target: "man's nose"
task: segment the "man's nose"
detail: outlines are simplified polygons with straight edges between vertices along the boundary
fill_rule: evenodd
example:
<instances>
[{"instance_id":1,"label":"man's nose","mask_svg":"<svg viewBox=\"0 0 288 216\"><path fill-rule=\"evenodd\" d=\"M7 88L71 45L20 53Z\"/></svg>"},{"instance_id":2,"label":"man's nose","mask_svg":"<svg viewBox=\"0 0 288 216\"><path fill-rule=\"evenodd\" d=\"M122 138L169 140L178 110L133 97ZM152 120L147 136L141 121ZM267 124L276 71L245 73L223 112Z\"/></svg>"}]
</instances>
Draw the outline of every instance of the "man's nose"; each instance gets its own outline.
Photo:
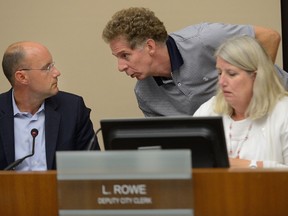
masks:
<instances>
[{"instance_id":1,"label":"man's nose","mask_svg":"<svg viewBox=\"0 0 288 216\"><path fill-rule=\"evenodd\" d=\"M128 66L127 65L123 60L119 59L118 60L118 70L121 72L123 72L127 70Z\"/></svg>"}]
</instances>

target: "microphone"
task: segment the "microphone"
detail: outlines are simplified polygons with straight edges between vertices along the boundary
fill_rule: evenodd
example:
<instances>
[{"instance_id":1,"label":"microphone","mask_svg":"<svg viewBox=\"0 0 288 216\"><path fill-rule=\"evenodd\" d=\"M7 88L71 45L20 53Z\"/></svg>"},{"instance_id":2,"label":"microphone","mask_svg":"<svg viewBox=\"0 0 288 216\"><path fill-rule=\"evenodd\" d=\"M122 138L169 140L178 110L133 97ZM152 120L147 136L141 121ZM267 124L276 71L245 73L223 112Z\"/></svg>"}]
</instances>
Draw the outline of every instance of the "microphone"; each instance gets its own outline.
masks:
<instances>
[{"instance_id":1,"label":"microphone","mask_svg":"<svg viewBox=\"0 0 288 216\"><path fill-rule=\"evenodd\" d=\"M35 143L35 139L38 134L38 130L35 128L34 127L31 131L32 139L33 137L32 146L32 153L28 155L26 155L26 156L15 161L6 167L4 170L13 170L21 163L27 158L32 156L34 155Z\"/></svg>"}]
</instances>

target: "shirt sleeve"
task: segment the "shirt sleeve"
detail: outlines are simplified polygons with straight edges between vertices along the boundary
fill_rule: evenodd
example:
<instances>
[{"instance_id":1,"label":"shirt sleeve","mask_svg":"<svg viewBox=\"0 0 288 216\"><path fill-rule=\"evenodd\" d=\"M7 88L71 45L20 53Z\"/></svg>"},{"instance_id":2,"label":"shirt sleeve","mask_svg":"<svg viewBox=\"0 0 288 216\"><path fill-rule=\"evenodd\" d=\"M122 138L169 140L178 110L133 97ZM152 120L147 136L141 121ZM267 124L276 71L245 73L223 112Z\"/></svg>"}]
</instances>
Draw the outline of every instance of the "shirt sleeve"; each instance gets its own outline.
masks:
<instances>
[{"instance_id":1,"label":"shirt sleeve","mask_svg":"<svg viewBox=\"0 0 288 216\"><path fill-rule=\"evenodd\" d=\"M246 35L250 36L255 37L255 33L252 25L237 25L233 24L215 23L203 23L201 28L200 37L202 42L207 48L215 50L216 49L226 40L229 38L242 35Z\"/></svg>"}]
</instances>

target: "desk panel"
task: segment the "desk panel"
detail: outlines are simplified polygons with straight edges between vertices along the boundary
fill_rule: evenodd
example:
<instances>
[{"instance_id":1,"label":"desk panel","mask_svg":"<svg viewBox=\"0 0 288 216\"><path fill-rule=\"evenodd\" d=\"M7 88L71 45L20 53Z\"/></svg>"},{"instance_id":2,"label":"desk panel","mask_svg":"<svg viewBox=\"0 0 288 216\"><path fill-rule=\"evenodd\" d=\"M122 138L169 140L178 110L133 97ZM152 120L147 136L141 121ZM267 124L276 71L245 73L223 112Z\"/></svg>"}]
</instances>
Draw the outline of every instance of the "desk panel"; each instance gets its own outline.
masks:
<instances>
[{"instance_id":1,"label":"desk panel","mask_svg":"<svg viewBox=\"0 0 288 216\"><path fill-rule=\"evenodd\" d=\"M248 215L259 216L281 216L288 215L288 170L262 170L240 169L236 170L228 169L193 169L193 174L191 186L194 192L194 209L195 216L223 216L227 215L232 216ZM38 172L26 172L0 171L0 215L11 216L58 216L58 211L57 184L56 171ZM176 199L183 199L193 196L189 192Z\"/></svg>"},{"instance_id":2,"label":"desk panel","mask_svg":"<svg viewBox=\"0 0 288 216\"><path fill-rule=\"evenodd\" d=\"M27 172L5 171L0 171L0 215L3 216L54 216L58 215L57 185L56 176L56 171L38 172Z\"/></svg>"},{"instance_id":3,"label":"desk panel","mask_svg":"<svg viewBox=\"0 0 288 216\"><path fill-rule=\"evenodd\" d=\"M194 197L195 207L194 212L196 216L205 215L222 216L224 215L235 216L251 215L256 216L281 216L288 215L288 170L257 170L245 169L223 170L213 169L206 170L204 169L194 170L193 179Z\"/></svg>"}]
</instances>

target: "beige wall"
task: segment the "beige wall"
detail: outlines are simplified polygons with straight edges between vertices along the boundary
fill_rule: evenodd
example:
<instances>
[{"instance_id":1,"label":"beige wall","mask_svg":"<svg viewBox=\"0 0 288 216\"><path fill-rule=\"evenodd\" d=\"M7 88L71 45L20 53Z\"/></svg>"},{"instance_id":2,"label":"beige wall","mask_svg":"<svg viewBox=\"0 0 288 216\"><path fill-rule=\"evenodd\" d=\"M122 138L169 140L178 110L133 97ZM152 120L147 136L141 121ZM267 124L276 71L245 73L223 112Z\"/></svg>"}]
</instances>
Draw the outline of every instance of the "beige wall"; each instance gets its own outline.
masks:
<instances>
[{"instance_id":1,"label":"beige wall","mask_svg":"<svg viewBox=\"0 0 288 216\"><path fill-rule=\"evenodd\" d=\"M281 31L280 6L280 0L217 0L180 0L176 1L168 0L45 0L10 0L0 0L0 52L1 56L8 45L18 40L32 40L40 42L46 45L53 55L57 68L63 73L59 79L60 89L82 95L86 101L86 105L92 109L91 115L95 130L99 127L99 120L105 118L132 117L142 117L142 113L138 109L133 90L134 85L136 81L118 72L116 66L116 59L112 56L108 46L102 41L101 36L102 29L113 13L122 8L133 6L141 6L151 8L166 25L168 32L174 31L186 26L204 21L259 25L269 27ZM0 92L5 91L11 87L1 72L0 77ZM276 62L282 67L281 44Z\"/></svg>"}]
</instances>

